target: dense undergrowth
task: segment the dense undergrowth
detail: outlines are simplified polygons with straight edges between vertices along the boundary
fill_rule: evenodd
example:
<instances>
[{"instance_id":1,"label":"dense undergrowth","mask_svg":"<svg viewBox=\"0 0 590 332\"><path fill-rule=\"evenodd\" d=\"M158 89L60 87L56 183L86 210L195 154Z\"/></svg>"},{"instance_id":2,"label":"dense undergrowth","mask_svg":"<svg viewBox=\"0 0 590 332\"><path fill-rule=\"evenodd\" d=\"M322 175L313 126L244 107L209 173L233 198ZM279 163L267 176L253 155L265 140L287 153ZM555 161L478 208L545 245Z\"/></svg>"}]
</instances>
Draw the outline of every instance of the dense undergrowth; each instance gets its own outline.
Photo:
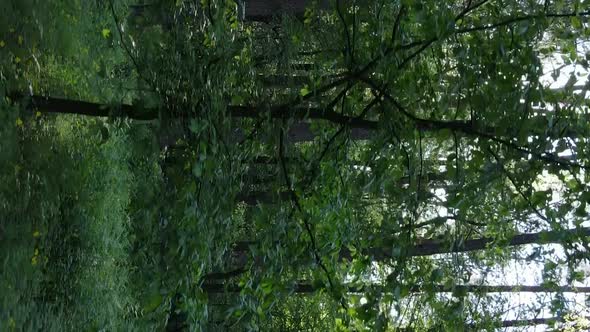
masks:
<instances>
[{"instance_id":1,"label":"dense undergrowth","mask_svg":"<svg viewBox=\"0 0 590 332\"><path fill-rule=\"evenodd\" d=\"M142 163L141 167L130 167L135 145L145 146L135 137L134 144L130 144L129 135L141 135L141 131L130 127L124 123L106 123L102 120L65 117L36 116L26 119L10 106L3 103L0 114L2 126L0 133L1 140L13 144L2 144L0 152L0 204L3 212L0 225L0 294L0 330L111 330L128 329L142 313L140 289L131 287L130 276L134 269L129 258L131 248L129 235L132 212L131 199L138 194L145 195L146 189L156 177L140 173L157 170L146 151L134 151L144 155L140 158L135 157L133 163Z\"/></svg>"}]
</instances>

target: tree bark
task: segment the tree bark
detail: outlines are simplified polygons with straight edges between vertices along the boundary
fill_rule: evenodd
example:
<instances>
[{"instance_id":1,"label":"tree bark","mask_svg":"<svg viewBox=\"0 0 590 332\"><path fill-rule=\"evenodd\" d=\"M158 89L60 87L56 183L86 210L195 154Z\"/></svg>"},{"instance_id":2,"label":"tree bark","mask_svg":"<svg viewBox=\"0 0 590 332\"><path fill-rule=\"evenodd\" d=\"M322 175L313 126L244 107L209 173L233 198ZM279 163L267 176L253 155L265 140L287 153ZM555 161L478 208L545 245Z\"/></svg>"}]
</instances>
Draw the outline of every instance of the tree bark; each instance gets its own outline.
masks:
<instances>
[{"instance_id":1,"label":"tree bark","mask_svg":"<svg viewBox=\"0 0 590 332\"><path fill-rule=\"evenodd\" d=\"M527 326L542 325L550 325L555 323L564 322L564 317L548 317L546 318L534 318L528 319L508 320L502 321L496 326L501 327L517 327L521 326L523 327ZM475 328L478 326L470 325L471 328ZM590 319L590 317L583 317L586 319Z\"/></svg>"},{"instance_id":2,"label":"tree bark","mask_svg":"<svg viewBox=\"0 0 590 332\"><path fill-rule=\"evenodd\" d=\"M283 105L272 107L266 109L252 106L230 106L228 108L229 116L237 118L261 118L267 116L274 119L303 119L324 120L332 123L349 127L353 130L353 134L360 139L368 139L371 133L381 127L379 121L369 120L348 116L332 111L313 107L301 108L295 108ZM116 105L102 104L51 97L33 96L27 97L34 110L47 113L61 113L103 117L125 117L137 120L153 120L158 118L159 114L157 109L143 109L126 104ZM493 136L506 131L491 126L474 123L464 120L447 120L425 119L415 118L413 124L417 130L426 131L437 131L445 129L459 132L469 135L479 136L483 134L487 136ZM548 126L548 120L543 114L527 120L531 121L531 135L544 135ZM579 135L572 128L567 127L558 133L551 133L551 137L575 137ZM299 124L300 135L296 134L302 141L310 138L309 124L304 122ZM11 99L16 100L22 99L20 95L13 95Z\"/></svg>"},{"instance_id":3,"label":"tree bark","mask_svg":"<svg viewBox=\"0 0 590 332\"><path fill-rule=\"evenodd\" d=\"M454 243L449 243L444 241L428 239L418 240L418 243L406 249L405 256L412 257L431 256L431 255L478 251L493 247L492 244L496 243L496 239L492 238L480 238L478 239L470 239ZM529 233L519 234L512 237L503 245L508 247L529 244L539 244L560 243L563 239L577 234L582 237L586 237L590 236L590 228L581 228L562 231L546 231L534 233ZM381 261L393 258L391 254L392 250L395 246L396 240L392 239L385 242L383 246L366 249L363 253L370 256L377 261ZM257 242L242 241L234 244L234 251L239 252L247 252L250 246L257 246ZM340 260L350 260L354 258L353 252L346 248L340 248Z\"/></svg>"},{"instance_id":4,"label":"tree bark","mask_svg":"<svg viewBox=\"0 0 590 332\"><path fill-rule=\"evenodd\" d=\"M245 21L270 22L274 17L282 15L291 15L302 19L306 8L312 1L308 0L243 0L239 2L240 18ZM325 9L329 8L329 0L322 0L318 2L321 9Z\"/></svg>"},{"instance_id":5,"label":"tree bark","mask_svg":"<svg viewBox=\"0 0 590 332\"><path fill-rule=\"evenodd\" d=\"M154 109L143 109L125 104L115 105L101 104L53 97L33 96L24 98L29 100L30 104L34 110L44 113L53 113L74 114L99 117L125 117L136 120L153 120L158 119L158 110ZM304 108L296 108L285 106L278 106L267 109L250 106L228 106L228 111L230 116L238 118L257 118L264 117L268 115L274 119L302 119L306 117L310 119L324 120L360 129L369 130L374 130L378 128L378 122L374 121L348 117L332 111L324 111L319 108L314 108L310 107ZM17 100L23 99L20 95L12 95L10 99Z\"/></svg>"},{"instance_id":6,"label":"tree bark","mask_svg":"<svg viewBox=\"0 0 590 332\"><path fill-rule=\"evenodd\" d=\"M554 292L569 293L590 293L590 287L581 287L565 286L551 287L539 285L499 285L495 286L487 285L456 285L452 286L440 285L417 285L408 287L411 293L433 292L440 293L536 293L550 293ZM232 284L227 285L218 283L202 284L202 288L205 292L212 293L222 293L226 292L233 293L241 292L242 287ZM325 288L323 285L316 285L303 281L296 283L289 288L295 293L304 294L309 294ZM371 284L364 286L346 286L344 287L348 293L362 293L371 289L379 289L385 293L394 291L392 290L387 291L384 286L377 284Z\"/></svg>"},{"instance_id":7,"label":"tree bark","mask_svg":"<svg viewBox=\"0 0 590 332\"><path fill-rule=\"evenodd\" d=\"M468 239L461 243L447 243L443 241L435 240L422 240L417 244L408 248L405 254L409 257L418 257L442 254L469 252L491 248L496 240L492 238ZM562 239L576 234L582 237L586 237L590 236L590 228L582 228L578 229L573 229L560 232L556 231L549 231L534 233L528 233L516 235L511 238L504 245L509 247L530 244L541 244L560 243ZM245 266L248 261L250 246L256 247L259 242L251 241L242 241L234 244L233 249L233 256L238 257L243 264L235 267L235 271L240 271L238 274L245 272ZM378 247L374 247L362 250L362 254L370 256L375 261L383 261L394 258L391 254L393 248L396 241L391 239L386 245ZM355 257L350 250L346 248L341 248L339 257L341 261L349 261ZM226 274L221 273L219 279L213 274L206 280L225 279Z\"/></svg>"}]
</instances>

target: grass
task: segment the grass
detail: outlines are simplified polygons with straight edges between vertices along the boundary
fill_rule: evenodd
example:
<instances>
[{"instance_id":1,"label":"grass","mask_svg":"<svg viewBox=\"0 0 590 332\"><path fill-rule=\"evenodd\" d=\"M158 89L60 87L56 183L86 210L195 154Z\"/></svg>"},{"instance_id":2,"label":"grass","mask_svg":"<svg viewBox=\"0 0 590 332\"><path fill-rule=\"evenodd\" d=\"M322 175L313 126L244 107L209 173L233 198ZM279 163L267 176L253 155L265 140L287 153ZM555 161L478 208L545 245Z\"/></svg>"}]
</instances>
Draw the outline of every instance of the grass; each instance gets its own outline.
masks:
<instances>
[{"instance_id":1,"label":"grass","mask_svg":"<svg viewBox=\"0 0 590 332\"><path fill-rule=\"evenodd\" d=\"M4 103L1 110L0 153L0 206L2 219L0 225L0 330L87 331L106 331L129 330L140 315L136 299L136 289L129 287L130 264L129 254L130 202L137 189L135 185L137 176L129 165L133 154L128 139L128 127L124 124L107 124L100 120L89 120L71 116L47 118L33 117L19 121L18 111Z\"/></svg>"}]
</instances>

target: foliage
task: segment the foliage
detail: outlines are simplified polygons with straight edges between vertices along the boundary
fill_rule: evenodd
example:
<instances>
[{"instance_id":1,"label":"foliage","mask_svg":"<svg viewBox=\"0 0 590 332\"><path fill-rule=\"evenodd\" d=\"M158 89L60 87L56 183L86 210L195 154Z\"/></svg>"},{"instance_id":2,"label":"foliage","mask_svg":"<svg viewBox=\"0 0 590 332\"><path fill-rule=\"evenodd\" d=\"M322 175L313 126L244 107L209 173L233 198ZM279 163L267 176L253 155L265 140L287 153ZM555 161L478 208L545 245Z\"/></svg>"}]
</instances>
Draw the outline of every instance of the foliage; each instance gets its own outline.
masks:
<instances>
[{"instance_id":1,"label":"foliage","mask_svg":"<svg viewBox=\"0 0 590 332\"><path fill-rule=\"evenodd\" d=\"M11 329L170 330L354 330L362 331L484 329L540 324L569 328L569 320L588 314L574 304L589 277L580 269L588 261L588 116L587 85L577 83L587 73L588 5L585 1L368 1L308 1L306 10L277 5L275 16L252 16L256 4L223 0L181 1L156 0L138 4L126 2L7 1L0 8L11 15L0 22L2 100L0 201L5 218L0 229L3 295L0 323ZM561 88L548 88L546 81L549 67L555 80L565 68L574 69ZM542 293L528 306L515 305L514 295L526 292ZM519 285L521 270L536 272Z\"/></svg>"},{"instance_id":2,"label":"foliage","mask_svg":"<svg viewBox=\"0 0 590 332\"><path fill-rule=\"evenodd\" d=\"M80 326L115 328L123 323L134 300L128 289L128 224L127 207L133 191L133 175L127 166L128 154L124 129L117 125L110 128L109 137L102 138L100 128L104 129L102 121L73 118L46 118L42 116L19 122L18 111L4 104L2 139L11 150L3 149L3 177L2 181L3 231L3 290L4 298L2 323L14 321L17 327L33 330L45 326L58 330L75 330Z\"/></svg>"}]
</instances>

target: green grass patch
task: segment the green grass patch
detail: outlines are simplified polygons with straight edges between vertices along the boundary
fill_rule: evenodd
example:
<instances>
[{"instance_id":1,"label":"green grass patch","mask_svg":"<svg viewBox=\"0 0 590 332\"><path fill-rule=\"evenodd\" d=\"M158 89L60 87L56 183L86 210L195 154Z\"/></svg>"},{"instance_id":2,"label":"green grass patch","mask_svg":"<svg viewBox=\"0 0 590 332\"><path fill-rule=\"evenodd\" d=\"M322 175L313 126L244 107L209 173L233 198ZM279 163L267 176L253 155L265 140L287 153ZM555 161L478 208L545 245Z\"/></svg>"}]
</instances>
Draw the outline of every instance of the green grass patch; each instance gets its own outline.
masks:
<instances>
[{"instance_id":1,"label":"green grass patch","mask_svg":"<svg viewBox=\"0 0 590 332\"><path fill-rule=\"evenodd\" d=\"M0 331L22 330L67 331L128 330L135 321L137 307L133 291L129 286L129 222L129 205L135 190L135 175L130 166L133 145L128 143L128 127L124 124L107 124L100 120L70 116L21 118L14 107L4 104L1 111L0 152L0 205L2 218L0 226Z\"/></svg>"}]
</instances>

